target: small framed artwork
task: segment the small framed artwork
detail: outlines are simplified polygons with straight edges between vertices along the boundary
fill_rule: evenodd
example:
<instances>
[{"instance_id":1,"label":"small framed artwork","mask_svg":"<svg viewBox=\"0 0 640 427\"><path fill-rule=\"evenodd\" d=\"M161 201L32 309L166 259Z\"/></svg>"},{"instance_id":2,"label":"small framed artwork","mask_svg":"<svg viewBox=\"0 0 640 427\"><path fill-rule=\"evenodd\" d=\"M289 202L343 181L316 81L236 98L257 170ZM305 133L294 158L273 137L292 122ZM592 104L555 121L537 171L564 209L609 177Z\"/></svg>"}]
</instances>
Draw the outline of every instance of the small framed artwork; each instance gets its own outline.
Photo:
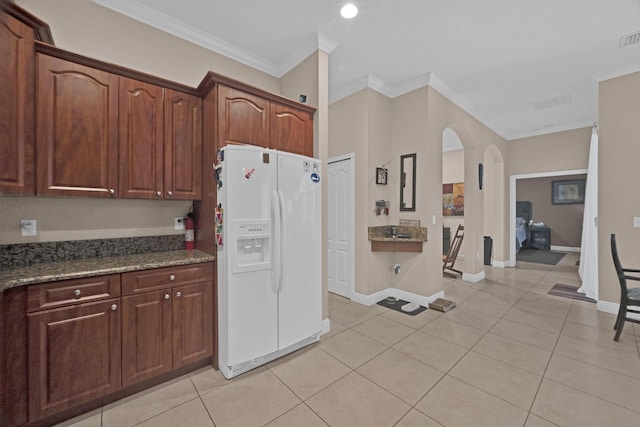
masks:
<instances>
[{"instance_id":1,"label":"small framed artwork","mask_svg":"<svg viewBox=\"0 0 640 427\"><path fill-rule=\"evenodd\" d=\"M573 180L552 181L552 204L584 204L586 181L585 179L577 179Z\"/></svg>"},{"instance_id":2,"label":"small framed artwork","mask_svg":"<svg viewBox=\"0 0 640 427\"><path fill-rule=\"evenodd\" d=\"M383 168L376 168L376 184L383 185L387 185L387 170Z\"/></svg>"}]
</instances>

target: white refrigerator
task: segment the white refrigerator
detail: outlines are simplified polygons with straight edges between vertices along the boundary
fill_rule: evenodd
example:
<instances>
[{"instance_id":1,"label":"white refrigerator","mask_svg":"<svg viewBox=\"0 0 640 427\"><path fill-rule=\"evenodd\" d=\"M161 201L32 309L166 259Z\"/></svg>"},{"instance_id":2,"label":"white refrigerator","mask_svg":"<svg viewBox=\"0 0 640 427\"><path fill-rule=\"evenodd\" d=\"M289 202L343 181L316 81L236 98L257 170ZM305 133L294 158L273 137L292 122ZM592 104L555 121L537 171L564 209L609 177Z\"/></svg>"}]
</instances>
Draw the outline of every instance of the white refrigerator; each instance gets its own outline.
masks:
<instances>
[{"instance_id":1,"label":"white refrigerator","mask_svg":"<svg viewBox=\"0 0 640 427\"><path fill-rule=\"evenodd\" d=\"M322 284L321 273L322 263L321 164L319 160L285 152L244 145L229 145L220 150L218 167L218 209L216 214L218 249L218 283L219 367L225 378L230 378L319 340L322 324Z\"/></svg>"}]
</instances>

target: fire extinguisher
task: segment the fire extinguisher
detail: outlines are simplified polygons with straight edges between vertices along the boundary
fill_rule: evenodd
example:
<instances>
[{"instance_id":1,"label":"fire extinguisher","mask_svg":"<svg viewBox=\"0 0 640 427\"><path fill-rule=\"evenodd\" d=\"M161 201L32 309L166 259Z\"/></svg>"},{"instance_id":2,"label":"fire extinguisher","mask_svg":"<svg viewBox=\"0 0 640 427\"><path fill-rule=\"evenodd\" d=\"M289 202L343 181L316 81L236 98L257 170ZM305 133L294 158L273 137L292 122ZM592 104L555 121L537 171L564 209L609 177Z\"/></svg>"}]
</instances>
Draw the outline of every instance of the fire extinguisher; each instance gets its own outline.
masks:
<instances>
[{"instance_id":1,"label":"fire extinguisher","mask_svg":"<svg viewBox=\"0 0 640 427\"><path fill-rule=\"evenodd\" d=\"M185 219L184 223L185 227L185 250L194 250L195 231L195 227L193 219L193 214L189 213Z\"/></svg>"}]
</instances>

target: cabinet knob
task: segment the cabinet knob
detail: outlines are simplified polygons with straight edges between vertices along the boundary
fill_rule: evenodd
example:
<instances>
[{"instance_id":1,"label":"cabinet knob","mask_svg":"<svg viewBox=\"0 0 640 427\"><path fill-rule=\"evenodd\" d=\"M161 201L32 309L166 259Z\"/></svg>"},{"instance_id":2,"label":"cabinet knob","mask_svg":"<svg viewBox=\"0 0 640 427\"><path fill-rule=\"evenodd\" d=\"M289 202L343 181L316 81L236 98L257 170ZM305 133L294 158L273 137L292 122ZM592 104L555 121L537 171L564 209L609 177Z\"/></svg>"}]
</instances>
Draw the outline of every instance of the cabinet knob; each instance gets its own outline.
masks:
<instances>
[{"instance_id":1,"label":"cabinet knob","mask_svg":"<svg viewBox=\"0 0 640 427\"><path fill-rule=\"evenodd\" d=\"M75 289L77 290L73 290L75 291L73 292L76 297L80 296L81 295L81 291L79 289Z\"/></svg>"},{"instance_id":2,"label":"cabinet knob","mask_svg":"<svg viewBox=\"0 0 640 427\"><path fill-rule=\"evenodd\" d=\"M176 277L174 276L176 275L171 274L169 277L170 282L171 281L174 281Z\"/></svg>"},{"instance_id":3,"label":"cabinet knob","mask_svg":"<svg viewBox=\"0 0 640 427\"><path fill-rule=\"evenodd\" d=\"M181 295L182 295L180 291L177 291L176 293L176 297L181 297Z\"/></svg>"},{"instance_id":4,"label":"cabinet knob","mask_svg":"<svg viewBox=\"0 0 640 427\"><path fill-rule=\"evenodd\" d=\"M112 311L115 311L117 309L117 305L116 304L112 304L110 308L111 308Z\"/></svg>"},{"instance_id":5,"label":"cabinet knob","mask_svg":"<svg viewBox=\"0 0 640 427\"><path fill-rule=\"evenodd\" d=\"M115 193L115 189L111 188L109 190L109 194L112 195L116 194Z\"/></svg>"},{"instance_id":6,"label":"cabinet knob","mask_svg":"<svg viewBox=\"0 0 640 427\"><path fill-rule=\"evenodd\" d=\"M171 197L173 196L173 192L172 191L168 191L167 194L170 198Z\"/></svg>"},{"instance_id":7,"label":"cabinet knob","mask_svg":"<svg viewBox=\"0 0 640 427\"><path fill-rule=\"evenodd\" d=\"M170 298L170 296L168 293L164 295L164 299L167 300L171 299Z\"/></svg>"},{"instance_id":8,"label":"cabinet knob","mask_svg":"<svg viewBox=\"0 0 640 427\"><path fill-rule=\"evenodd\" d=\"M157 191L156 194L159 198L160 197L162 196L162 192L161 191Z\"/></svg>"}]
</instances>

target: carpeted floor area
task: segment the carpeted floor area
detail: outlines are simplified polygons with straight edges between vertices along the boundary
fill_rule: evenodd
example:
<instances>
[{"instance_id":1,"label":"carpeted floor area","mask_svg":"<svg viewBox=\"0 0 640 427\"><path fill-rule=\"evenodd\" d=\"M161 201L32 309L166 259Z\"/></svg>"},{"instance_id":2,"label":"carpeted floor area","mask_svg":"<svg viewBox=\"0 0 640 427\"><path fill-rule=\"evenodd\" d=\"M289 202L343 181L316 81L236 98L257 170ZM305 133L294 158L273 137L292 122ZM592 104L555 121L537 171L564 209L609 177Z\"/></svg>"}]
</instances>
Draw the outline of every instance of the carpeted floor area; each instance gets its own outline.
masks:
<instances>
[{"instance_id":1,"label":"carpeted floor area","mask_svg":"<svg viewBox=\"0 0 640 427\"><path fill-rule=\"evenodd\" d=\"M551 265L555 265L567 254L564 252L556 252L544 250L532 249L527 248L523 248L517 253L516 258L517 261L526 262L537 263Z\"/></svg>"}]
</instances>

